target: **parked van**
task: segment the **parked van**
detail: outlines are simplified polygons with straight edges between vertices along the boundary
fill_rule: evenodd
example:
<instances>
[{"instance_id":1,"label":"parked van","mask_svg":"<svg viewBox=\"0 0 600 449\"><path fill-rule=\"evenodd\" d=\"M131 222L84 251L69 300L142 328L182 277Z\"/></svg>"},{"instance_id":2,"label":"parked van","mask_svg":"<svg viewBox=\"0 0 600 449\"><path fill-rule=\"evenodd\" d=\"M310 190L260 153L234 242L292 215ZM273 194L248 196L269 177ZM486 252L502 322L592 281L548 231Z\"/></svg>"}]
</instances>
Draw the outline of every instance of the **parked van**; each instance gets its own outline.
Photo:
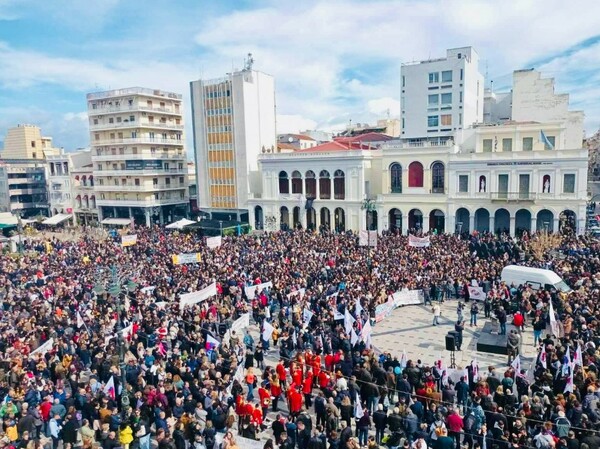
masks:
<instances>
[{"instance_id":1,"label":"parked van","mask_svg":"<svg viewBox=\"0 0 600 449\"><path fill-rule=\"evenodd\" d=\"M513 265L508 265L502 271L501 278L509 287L512 283L516 286L527 284L537 290L544 288L548 290L554 288L560 291L567 292L571 291L570 287L565 283L563 279L551 270Z\"/></svg>"}]
</instances>

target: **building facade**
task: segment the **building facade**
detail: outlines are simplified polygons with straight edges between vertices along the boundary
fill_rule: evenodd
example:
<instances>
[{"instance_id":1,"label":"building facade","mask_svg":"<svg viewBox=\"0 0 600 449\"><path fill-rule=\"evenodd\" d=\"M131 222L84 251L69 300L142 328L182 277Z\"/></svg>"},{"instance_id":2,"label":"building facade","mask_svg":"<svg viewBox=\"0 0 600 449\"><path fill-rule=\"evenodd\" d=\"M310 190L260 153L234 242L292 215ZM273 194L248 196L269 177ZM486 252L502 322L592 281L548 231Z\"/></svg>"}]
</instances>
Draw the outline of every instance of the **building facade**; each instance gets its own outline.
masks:
<instances>
[{"instance_id":1,"label":"building facade","mask_svg":"<svg viewBox=\"0 0 600 449\"><path fill-rule=\"evenodd\" d=\"M169 223L187 215L189 203L183 117L182 98L180 94L136 87L87 94L94 186L100 221L106 218L133 218L138 224Z\"/></svg>"},{"instance_id":2,"label":"building facade","mask_svg":"<svg viewBox=\"0 0 600 449\"><path fill-rule=\"evenodd\" d=\"M411 139L427 139L435 137L446 138L453 136L456 131L483 121L484 89L484 77L479 71L479 56L472 46L447 50L446 58L432 59L418 62L401 64L401 102L402 138Z\"/></svg>"},{"instance_id":3,"label":"building facade","mask_svg":"<svg viewBox=\"0 0 600 449\"><path fill-rule=\"evenodd\" d=\"M76 223L80 225L96 225L100 222L98 206L96 202L97 194L94 189L95 185L91 150L79 152L80 157L73 166L70 172L71 180L73 203L74 204L73 211Z\"/></svg>"},{"instance_id":4,"label":"building facade","mask_svg":"<svg viewBox=\"0 0 600 449\"><path fill-rule=\"evenodd\" d=\"M0 187L3 191L0 194L0 207L1 211L8 212L27 218L42 216L49 217L49 206L46 173L46 166L44 160L12 159L2 159L0 162Z\"/></svg>"},{"instance_id":5,"label":"building facade","mask_svg":"<svg viewBox=\"0 0 600 449\"><path fill-rule=\"evenodd\" d=\"M8 129L4 140L4 147L0 153L0 158L6 159L44 160L47 156L59 154L59 149L53 147L52 138L42 136L40 128L34 125L20 124L18 126Z\"/></svg>"},{"instance_id":6,"label":"building facade","mask_svg":"<svg viewBox=\"0 0 600 449\"><path fill-rule=\"evenodd\" d=\"M277 141L275 126L275 95L274 80L272 76L252 69L252 61L250 57L244 70L235 71L224 78L213 80L200 80L191 82L192 113L198 194L198 205L200 210L220 218L234 215L243 220L247 214L249 191L256 191L259 181L252 178L251 173L257 173L258 156L266 151L276 149Z\"/></svg>"}]
</instances>

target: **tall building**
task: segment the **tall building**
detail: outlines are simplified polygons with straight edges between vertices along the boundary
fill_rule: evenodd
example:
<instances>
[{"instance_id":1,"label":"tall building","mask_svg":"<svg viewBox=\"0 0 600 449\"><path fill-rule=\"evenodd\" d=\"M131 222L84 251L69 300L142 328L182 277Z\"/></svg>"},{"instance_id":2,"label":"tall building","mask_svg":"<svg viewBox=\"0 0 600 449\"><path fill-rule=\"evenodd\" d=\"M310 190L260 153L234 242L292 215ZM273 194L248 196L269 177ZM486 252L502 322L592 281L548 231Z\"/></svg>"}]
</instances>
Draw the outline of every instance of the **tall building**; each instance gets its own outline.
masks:
<instances>
[{"instance_id":1,"label":"tall building","mask_svg":"<svg viewBox=\"0 0 600 449\"><path fill-rule=\"evenodd\" d=\"M92 93L87 95L94 182L94 186L100 221L107 218L134 218L138 224L167 223L187 215L189 199L188 193L186 153L184 148L182 95L151 89L135 87L123 89Z\"/></svg>"},{"instance_id":2,"label":"tall building","mask_svg":"<svg viewBox=\"0 0 600 449\"><path fill-rule=\"evenodd\" d=\"M0 154L3 159L18 159L43 160L46 156L59 153L59 150L52 147L52 138L42 136L40 128L34 125L21 124L16 127L8 129L4 141L4 147Z\"/></svg>"},{"instance_id":3,"label":"tall building","mask_svg":"<svg viewBox=\"0 0 600 449\"><path fill-rule=\"evenodd\" d=\"M44 160L20 159L2 159L0 162L0 211L9 212L20 215L24 218L49 215L48 193L46 179L46 165Z\"/></svg>"},{"instance_id":4,"label":"tall building","mask_svg":"<svg viewBox=\"0 0 600 449\"><path fill-rule=\"evenodd\" d=\"M448 49L445 58L432 59L418 62L404 63L401 68L401 84L402 138L413 139L429 139L438 137L442 140L453 135L458 130L483 121L484 87L484 79L478 68L479 58L475 50L471 47Z\"/></svg>"},{"instance_id":5,"label":"tall building","mask_svg":"<svg viewBox=\"0 0 600 449\"><path fill-rule=\"evenodd\" d=\"M235 71L220 79L194 81L190 83L192 104L192 111L199 210L227 219L227 215L233 215L242 220L247 217L248 198L251 184L255 184L257 180L251 178L251 172L256 173L258 168L258 156L268 149L275 149L277 144L275 116L275 99L274 80L272 76L252 69L252 60L250 56L244 69Z\"/></svg>"},{"instance_id":6,"label":"tall building","mask_svg":"<svg viewBox=\"0 0 600 449\"><path fill-rule=\"evenodd\" d=\"M75 217L75 221L80 225L93 225L99 223L99 214L96 202L96 193L94 189L93 165L90 150L78 151L79 157L73 161L74 163L70 170L73 202L74 206L73 211Z\"/></svg>"}]
</instances>

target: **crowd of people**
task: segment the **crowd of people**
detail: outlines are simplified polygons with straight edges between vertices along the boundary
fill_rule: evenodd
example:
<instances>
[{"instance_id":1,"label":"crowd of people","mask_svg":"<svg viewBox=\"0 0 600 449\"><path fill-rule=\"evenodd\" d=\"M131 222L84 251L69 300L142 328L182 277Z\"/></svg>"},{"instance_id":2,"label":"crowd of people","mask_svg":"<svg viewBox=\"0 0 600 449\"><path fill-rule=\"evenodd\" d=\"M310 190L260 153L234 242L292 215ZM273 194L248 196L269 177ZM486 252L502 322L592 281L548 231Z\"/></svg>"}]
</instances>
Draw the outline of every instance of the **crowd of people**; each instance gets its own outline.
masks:
<instances>
[{"instance_id":1,"label":"crowd of people","mask_svg":"<svg viewBox=\"0 0 600 449\"><path fill-rule=\"evenodd\" d=\"M524 236L517 241L505 235L432 235L429 247L410 247L406 236L391 233L380 237L374 250L359 246L356 234L298 231L224 238L220 246L209 248L200 236L153 227L129 230L138 236L135 244L123 248L120 235L100 240L86 235L70 241L25 239L23 255L3 254L0 259L0 383L2 432L0 447L38 449L51 448L229 449L239 447L241 439L273 435L264 442L269 449L352 449L377 446L449 449L465 445L471 448L553 447L558 448L600 448L600 390L597 382L600 248L598 241L565 233L558 248L539 257L540 236ZM392 292L421 289L427 302L456 298L471 303L467 286L475 282L486 287L485 313L522 314L524 331L536 331L539 356L528 371L520 366L480 368L473 364L452 376L438 361L416 361L398 354L378 354L369 339L376 306L387 301ZM499 279L503 266L514 262L554 269L574 290L569 294L502 284ZM181 296L213 285L217 291L199 302L181 307ZM259 333L230 326L249 313ZM178 264L172 255L198 253L196 263ZM252 294L246 288L271 283Z\"/></svg>"}]
</instances>

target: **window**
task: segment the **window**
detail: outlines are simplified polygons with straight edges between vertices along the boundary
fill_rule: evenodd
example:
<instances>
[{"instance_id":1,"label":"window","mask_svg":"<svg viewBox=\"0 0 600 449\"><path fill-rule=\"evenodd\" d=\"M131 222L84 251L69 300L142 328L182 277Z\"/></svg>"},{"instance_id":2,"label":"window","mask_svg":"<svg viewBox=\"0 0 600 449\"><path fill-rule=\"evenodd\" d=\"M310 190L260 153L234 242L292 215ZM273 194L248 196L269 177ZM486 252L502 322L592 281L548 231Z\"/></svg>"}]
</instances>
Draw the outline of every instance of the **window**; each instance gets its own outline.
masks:
<instances>
[{"instance_id":1,"label":"window","mask_svg":"<svg viewBox=\"0 0 600 449\"><path fill-rule=\"evenodd\" d=\"M316 198L316 176L315 174L312 170L308 170L305 174L305 194L307 198L312 198L312 199Z\"/></svg>"},{"instance_id":2,"label":"window","mask_svg":"<svg viewBox=\"0 0 600 449\"><path fill-rule=\"evenodd\" d=\"M451 126L452 124L452 115L450 114L445 114L440 116L441 120L441 125L444 126Z\"/></svg>"},{"instance_id":3,"label":"window","mask_svg":"<svg viewBox=\"0 0 600 449\"><path fill-rule=\"evenodd\" d=\"M533 149L533 138L531 137L524 137L522 143L522 151L532 151Z\"/></svg>"},{"instance_id":4,"label":"window","mask_svg":"<svg viewBox=\"0 0 600 449\"><path fill-rule=\"evenodd\" d=\"M122 122L122 118L121 117L117 117L116 120L117 123L121 123Z\"/></svg>"},{"instance_id":5,"label":"window","mask_svg":"<svg viewBox=\"0 0 600 449\"><path fill-rule=\"evenodd\" d=\"M331 184L330 173L326 170L322 170L319 175L319 187L320 199L331 199Z\"/></svg>"},{"instance_id":6,"label":"window","mask_svg":"<svg viewBox=\"0 0 600 449\"><path fill-rule=\"evenodd\" d=\"M419 162L415 161L410 164L408 169L409 183L409 187L423 187L423 165Z\"/></svg>"},{"instance_id":7,"label":"window","mask_svg":"<svg viewBox=\"0 0 600 449\"><path fill-rule=\"evenodd\" d=\"M93 122L94 125L98 125L98 119L94 119Z\"/></svg>"},{"instance_id":8,"label":"window","mask_svg":"<svg viewBox=\"0 0 600 449\"><path fill-rule=\"evenodd\" d=\"M432 193L444 193L444 170L445 172L444 164L440 162L435 162L432 166Z\"/></svg>"},{"instance_id":9,"label":"window","mask_svg":"<svg viewBox=\"0 0 600 449\"><path fill-rule=\"evenodd\" d=\"M439 118L436 114L435 116L428 116L428 127L435 127L439 126Z\"/></svg>"},{"instance_id":10,"label":"window","mask_svg":"<svg viewBox=\"0 0 600 449\"><path fill-rule=\"evenodd\" d=\"M391 193L402 193L402 166L398 163L393 163L390 167L390 175Z\"/></svg>"},{"instance_id":11,"label":"window","mask_svg":"<svg viewBox=\"0 0 600 449\"><path fill-rule=\"evenodd\" d=\"M301 194L302 192L302 177L300 173L301 172L295 171L292 174L292 194Z\"/></svg>"},{"instance_id":12,"label":"window","mask_svg":"<svg viewBox=\"0 0 600 449\"><path fill-rule=\"evenodd\" d=\"M428 105L431 106L437 106L439 103L439 96L438 94L434 94L432 95L428 95Z\"/></svg>"},{"instance_id":13,"label":"window","mask_svg":"<svg viewBox=\"0 0 600 449\"><path fill-rule=\"evenodd\" d=\"M403 74L402 79L402 87L405 87L405 77Z\"/></svg>"},{"instance_id":14,"label":"window","mask_svg":"<svg viewBox=\"0 0 600 449\"><path fill-rule=\"evenodd\" d=\"M461 90L459 93L459 102L462 103L463 101L463 93Z\"/></svg>"},{"instance_id":15,"label":"window","mask_svg":"<svg viewBox=\"0 0 600 449\"><path fill-rule=\"evenodd\" d=\"M502 141L502 151L505 152L511 152L512 150L512 138L503 138Z\"/></svg>"},{"instance_id":16,"label":"window","mask_svg":"<svg viewBox=\"0 0 600 449\"><path fill-rule=\"evenodd\" d=\"M157 186L158 184L158 178L153 178L153 186Z\"/></svg>"},{"instance_id":17,"label":"window","mask_svg":"<svg viewBox=\"0 0 600 449\"><path fill-rule=\"evenodd\" d=\"M138 178L137 177L134 181L134 185L136 186L140 186L140 179Z\"/></svg>"},{"instance_id":18,"label":"window","mask_svg":"<svg viewBox=\"0 0 600 449\"><path fill-rule=\"evenodd\" d=\"M113 118L109 118L109 124L113 124L114 123L114 119Z\"/></svg>"},{"instance_id":19,"label":"window","mask_svg":"<svg viewBox=\"0 0 600 449\"><path fill-rule=\"evenodd\" d=\"M439 72L431 72L433 73L429 73L429 82L430 84L439 82Z\"/></svg>"},{"instance_id":20,"label":"window","mask_svg":"<svg viewBox=\"0 0 600 449\"><path fill-rule=\"evenodd\" d=\"M338 199L345 200L345 173L341 170L336 170L334 173L334 199Z\"/></svg>"},{"instance_id":21,"label":"window","mask_svg":"<svg viewBox=\"0 0 600 449\"><path fill-rule=\"evenodd\" d=\"M452 71L450 70L448 71L442 71L442 82L452 82Z\"/></svg>"},{"instance_id":22,"label":"window","mask_svg":"<svg viewBox=\"0 0 600 449\"><path fill-rule=\"evenodd\" d=\"M551 150L555 148L555 136L546 136L547 143L546 141L545 144L545 150Z\"/></svg>"},{"instance_id":23,"label":"window","mask_svg":"<svg viewBox=\"0 0 600 449\"><path fill-rule=\"evenodd\" d=\"M575 174L564 174L563 183L563 193L575 193Z\"/></svg>"},{"instance_id":24,"label":"window","mask_svg":"<svg viewBox=\"0 0 600 449\"><path fill-rule=\"evenodd\" d=\"M463 78L463 69L460 69L460 79L462 82Z\"/></svg>"},{"instance_id":25,"label":"window","mask_svg":"<svg viewBox=\"0 0 600 449\"><path fill-rule=\"evenodd\" d=\"M441 101L442 105L445 105L452 104L452 93L444 93L442 94L441 95Z\"/></svg>"},{"instance_id":26,"label":"window","mask_svg":"<svg viewBox=\"0 0 600 449\"><path fill-rule=\"evenodd\" d=\"M492 152L493 144L493 140L491 139L483 139L483 144L482 149L483 147L483 152Z\"/></svg>"}]
</instances>

